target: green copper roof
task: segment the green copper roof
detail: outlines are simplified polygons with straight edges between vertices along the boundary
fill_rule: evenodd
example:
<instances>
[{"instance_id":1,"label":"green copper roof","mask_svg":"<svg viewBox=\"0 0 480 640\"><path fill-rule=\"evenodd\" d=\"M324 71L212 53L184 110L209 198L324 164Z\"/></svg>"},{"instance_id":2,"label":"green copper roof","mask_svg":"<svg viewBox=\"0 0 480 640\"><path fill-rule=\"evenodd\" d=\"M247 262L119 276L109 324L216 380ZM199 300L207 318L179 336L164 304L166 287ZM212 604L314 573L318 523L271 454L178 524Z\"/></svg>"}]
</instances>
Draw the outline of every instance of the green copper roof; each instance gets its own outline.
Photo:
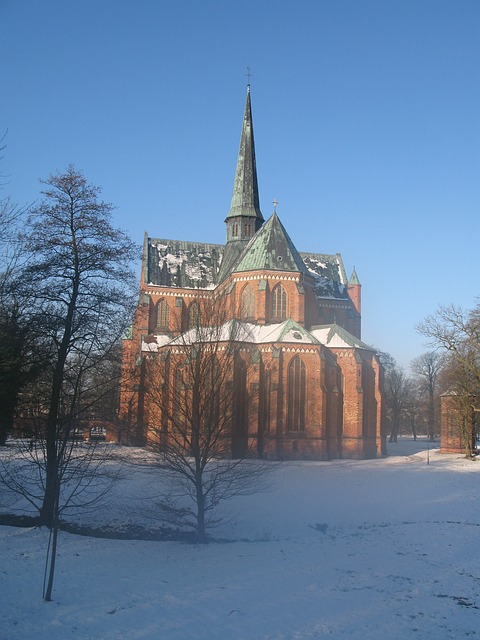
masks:
<instances>
[{"instance_id":1,"label":"green copper roof","mask_svg":"<svg viewBox=\"0 0 480 640\"><path fill-rule=\"evenodd\" d=\"M275 212L249 242L232 272L254 271L259 270L289 271L306 273L307 269L301 257Z\"/></svg>"},{"instance_id":2,"label":"green copper roof","mask_svg":"<svg viewBox=\"0 0 480 640\"><path fill-rule=\"evenodd\" d=\"M277 338L277 342L288 341L288 342L292 341L292 337L298 340L307 341L313 344L319 344L319 341L309 332L291 318L284 322L279 335Z\"/></svg>"},{"instance_id":3,"label":"green copper roof","mask_svg":"<svg viewBox=\"0 0 480 640\"><path fill-rule=\"evenodd\" d=\"M241 216L252 217L263 221L264 219L260 209L256 165L254 138L250 96L250 86L248 86L241 138L234 184L231 207L226 219L233 217Z\"/></svg>"},{"instance_id":4,"label":"green copper roof","mask_svg":"<svg viewBox=\"0 0 480 640\"><path fill-rule=\"evenodd\" d=\"M350 285L360 285L360 281L359 280L356 271L354 266L354 268L352 274L348 283Z\"/></svg>"}]
</instances>

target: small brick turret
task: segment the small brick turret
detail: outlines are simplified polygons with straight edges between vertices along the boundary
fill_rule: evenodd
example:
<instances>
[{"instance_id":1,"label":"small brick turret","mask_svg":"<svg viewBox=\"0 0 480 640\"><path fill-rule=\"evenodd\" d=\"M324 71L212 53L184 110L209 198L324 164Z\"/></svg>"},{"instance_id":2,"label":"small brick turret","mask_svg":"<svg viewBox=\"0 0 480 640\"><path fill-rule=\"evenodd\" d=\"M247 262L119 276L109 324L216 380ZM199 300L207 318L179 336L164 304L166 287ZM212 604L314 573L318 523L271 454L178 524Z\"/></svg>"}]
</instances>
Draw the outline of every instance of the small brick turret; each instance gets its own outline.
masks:
<instances>
[{"instance_id":1,"label":"small brick turret","mask_svg":"<svg viewBox=\"0 0 480 640\"><path fill-rule=\"evenodd\" d=\"M350 298L358 314L361 315L361 285L354 267L352 274L348 283L347 290Z\"/></svg>"}]
</instances>

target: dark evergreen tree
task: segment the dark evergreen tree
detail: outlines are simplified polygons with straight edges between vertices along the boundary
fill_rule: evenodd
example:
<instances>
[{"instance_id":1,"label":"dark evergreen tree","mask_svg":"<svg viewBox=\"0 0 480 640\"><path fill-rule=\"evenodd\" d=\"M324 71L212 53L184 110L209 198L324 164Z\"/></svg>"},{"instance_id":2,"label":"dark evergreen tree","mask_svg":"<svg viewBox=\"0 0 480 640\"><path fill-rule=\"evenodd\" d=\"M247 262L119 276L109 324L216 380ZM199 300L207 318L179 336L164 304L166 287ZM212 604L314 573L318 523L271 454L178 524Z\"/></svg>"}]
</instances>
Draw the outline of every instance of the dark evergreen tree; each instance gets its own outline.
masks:
<instances>
[{"instance_id":1,"label":"dark evergreen tree","mask_svg":"<svg viewBox=\"0 0 480 640\"><path fill-rule=\"evenodd\" d=\"M33 348L36 337L34 327L29 321L26 314L28 293L22 282L22 266L25 259L19 235L19 230L26 214L26 209L18 208L8 196L0 200L0 445L4 445L13 425L14 416L20 393L27 382L31 380L37 370L38 358L33 353Z\"/></svg>"}]
</instances>

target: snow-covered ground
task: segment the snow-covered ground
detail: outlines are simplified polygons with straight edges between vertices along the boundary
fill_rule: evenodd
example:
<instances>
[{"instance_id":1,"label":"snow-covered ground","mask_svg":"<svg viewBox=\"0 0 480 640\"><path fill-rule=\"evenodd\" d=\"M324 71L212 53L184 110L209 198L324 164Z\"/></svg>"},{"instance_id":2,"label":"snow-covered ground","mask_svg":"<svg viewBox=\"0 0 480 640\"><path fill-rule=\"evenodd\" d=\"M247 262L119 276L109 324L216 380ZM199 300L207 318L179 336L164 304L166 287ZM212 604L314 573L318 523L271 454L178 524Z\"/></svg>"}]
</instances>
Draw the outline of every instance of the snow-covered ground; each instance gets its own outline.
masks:
<instances>
[{"instance_id":1,"label":"snow-covered ground","mask_svg":"<svg viewBox=\"0 0 480 640\"><path fill-rule=\"evenodd\" d=\"M49 533L42 529L0 527L0 639L63 640L67 639L124 640L307 640L317 638L395 640L415 638L433 640L480 636L480 576L478 544L480 537L480 464L429 450L425 441L404 440L389 447L390 457L381 460L277 463L270 492L232 499L221 508L231 518L213 534L232 541L200 546L176 542L156 542L97 539L61 533L53 601L45 604L41 599L45 552ZM87 523L131 522L138 518L138 499L147 481L146 470L127 473L107 506L82 517Z\"/></svg>"}]
</instances>

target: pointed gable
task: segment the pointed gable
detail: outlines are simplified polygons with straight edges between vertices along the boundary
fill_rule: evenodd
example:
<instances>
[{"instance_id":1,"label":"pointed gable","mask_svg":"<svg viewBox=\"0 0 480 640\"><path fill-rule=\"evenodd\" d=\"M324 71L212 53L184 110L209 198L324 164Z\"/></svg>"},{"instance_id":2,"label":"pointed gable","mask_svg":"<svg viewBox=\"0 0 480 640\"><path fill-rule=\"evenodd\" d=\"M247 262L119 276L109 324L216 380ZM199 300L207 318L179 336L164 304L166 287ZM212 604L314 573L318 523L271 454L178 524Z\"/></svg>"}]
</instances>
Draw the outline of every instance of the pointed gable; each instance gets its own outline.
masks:
<instances>
[{"instance_id":1,"label":"pointed gable","mask_svg":"<svg viewBox=\"0 0 480 640\"><path fill-rule=\"evenodd\" d=\"M331 348L354 348L363 349L371 351L376 351L374 349L351 334L342 327L335 323L331 324L311 327L310 333L322 344Z\"/></svg>"},{"instance_id":2,"label":"pointed gable","mask_svg":"<svg viewBox=\"0 0 480 640\"><path fill-rule=\"evenodd\" d=\"M232 272L254 271L261 270L288 271L306 273L307 269L302 259L275 212L256 234L245 248Z\"/></svg>"}]
</instances>

